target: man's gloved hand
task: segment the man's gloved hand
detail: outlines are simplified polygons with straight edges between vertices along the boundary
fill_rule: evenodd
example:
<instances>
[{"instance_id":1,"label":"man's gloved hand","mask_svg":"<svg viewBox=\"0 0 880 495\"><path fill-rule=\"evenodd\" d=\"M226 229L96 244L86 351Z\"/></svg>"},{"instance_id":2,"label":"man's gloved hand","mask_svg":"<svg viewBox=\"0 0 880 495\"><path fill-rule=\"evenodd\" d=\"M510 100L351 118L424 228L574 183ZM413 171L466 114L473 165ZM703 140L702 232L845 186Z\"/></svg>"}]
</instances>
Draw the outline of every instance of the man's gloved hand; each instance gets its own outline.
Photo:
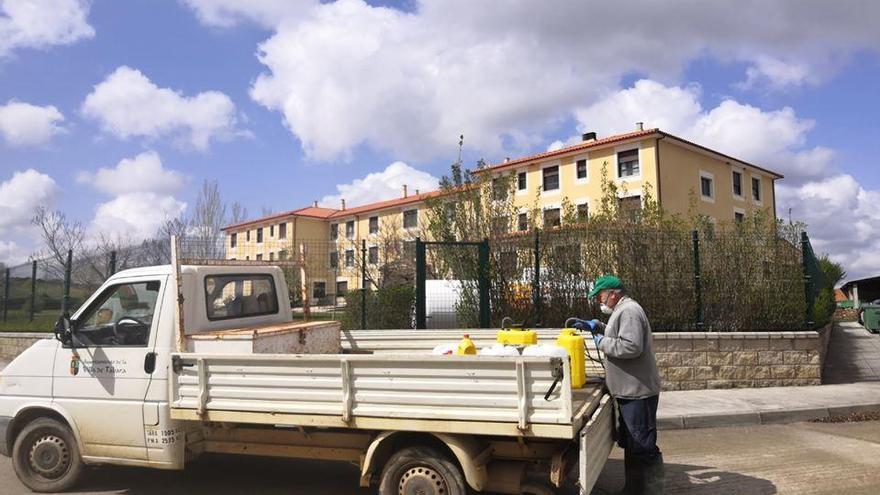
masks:
<instances>
[{"instance_id":1,"label":"man's gloved hand","mask_svg":"<svg viewBox=\"0 0 880 495\"><path fill-rule=\"evenodd\" d=\"M604 333L605 327L606 329L606 324L597 319L594 319L589 322L593 324L593 328L595 328L597 333Z\"/></svg>"},{"instance_id":2,"label":"man's gloved hand","mask_svg":"<svg viewBox=\"0 0 880 495\"><path fill-rule=\"evenodd\" d=\"M600 333L596 334L594 334L593 337L594 342L597 348L599 347L599 344L604 337L604 335Z\"/></svg>"},{"instance_id":3,"label":"man's gloved hand","mask_svg":"<svg viewBox=\"0 0 880 495\"><path fill-rule=\"evenodd\" d=\"M576 319L572 327L579 330L584 331L590 331L591 333L595 331L596 327L594 320L588 320Z\"/></svg>"}]
</instances>

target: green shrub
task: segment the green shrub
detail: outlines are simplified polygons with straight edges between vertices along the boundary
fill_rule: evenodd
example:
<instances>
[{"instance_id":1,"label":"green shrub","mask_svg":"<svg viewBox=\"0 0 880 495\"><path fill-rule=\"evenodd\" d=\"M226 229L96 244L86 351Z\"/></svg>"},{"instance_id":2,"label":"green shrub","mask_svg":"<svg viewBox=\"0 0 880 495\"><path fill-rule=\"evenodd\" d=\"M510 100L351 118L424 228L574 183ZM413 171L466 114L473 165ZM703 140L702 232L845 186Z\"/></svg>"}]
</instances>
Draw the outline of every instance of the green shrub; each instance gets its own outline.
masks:
<instances>
[{"instance_id":1,"label":"green shrub","mask_svg":"<svg viewBox=\"0 0 880 495\"><path fill-rule=\"evenodd\" d=\"M415 300L415 291L413 287L407 286L393 286L367 291L366 296L366 310L367 315L366 328L371 329L393 329L412 328ZM361 290L349 292L345 297L346 306L342 314L341 321L343 329L359 329L361 325L362 305L361 307L362 295Z\"/></svg>"}]
</instances>

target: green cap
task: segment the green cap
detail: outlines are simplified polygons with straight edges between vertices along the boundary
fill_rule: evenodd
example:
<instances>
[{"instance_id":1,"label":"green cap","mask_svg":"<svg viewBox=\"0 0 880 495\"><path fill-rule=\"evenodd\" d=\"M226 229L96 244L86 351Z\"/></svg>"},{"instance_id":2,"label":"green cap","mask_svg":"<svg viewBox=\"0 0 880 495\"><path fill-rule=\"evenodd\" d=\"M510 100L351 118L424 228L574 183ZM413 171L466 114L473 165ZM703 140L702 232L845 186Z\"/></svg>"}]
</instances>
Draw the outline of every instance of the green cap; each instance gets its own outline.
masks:
<instances>
[{"instance_id":1,"label":"green cap","mask_svg":"<svg viewBox=\"0 0 880 495\"><path fill-rule=\"evenodd\" d=\"M594 298L601 290L623 290L624 287L620 279L613 275L607 274L597 278L590 293L589 291L588 298L590 299Z\"/></svg>"}]
</instances>

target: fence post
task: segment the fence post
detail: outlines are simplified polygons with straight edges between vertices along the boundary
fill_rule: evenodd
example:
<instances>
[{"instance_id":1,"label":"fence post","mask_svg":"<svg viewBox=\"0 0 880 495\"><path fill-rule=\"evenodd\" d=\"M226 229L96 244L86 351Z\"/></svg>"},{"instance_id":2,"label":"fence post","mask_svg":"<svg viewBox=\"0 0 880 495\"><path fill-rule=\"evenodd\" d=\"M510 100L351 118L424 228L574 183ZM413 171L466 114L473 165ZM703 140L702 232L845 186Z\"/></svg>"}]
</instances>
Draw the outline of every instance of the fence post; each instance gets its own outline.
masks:
<instances>
[{"instance_id":1,"label":"fence post","mask_svg":"<svg viewBox=\"0 0 880 495\"><path fill-rule=\"evenodd\" d=\"M804 285L806 307L805 314L805 322L807 328L812 328L814 324L812 316L813 312L812 310L814 304L812 282L812 277L809 270L809 263L812 252L807 233L802 231L801 233L802 266Z\"/></svg>"},{"instance_id":2,"label":"fence post","mask_svg":"<svg viewBox=\"0 0 880 495\"><path fill-rule=\"evenodd\" d=\"M109 268L109 272L108 276L112 276L116 271L117 257L117 253L114 249L110 254Z\"/></svg>"},{"instance_id":3,"label":"fence post","mask_svg":"<svg viewBox=\"0 0 880 495\"><path fill-rule=\"evenodd\" d=\"M417 237L415 241L416 243L416 254L415 252L416 269L416 329L426 329L426 323L426 248L420 237Z\"/></svg>"},{"instance_id":4,"label":"fence post","mask_svg":"<svg viewBox=\"0 0 880 495\"><path fill-rule=\"evenodd\" d=\"M488 269L489 261L489 239L485 237L479 246L479 274L480 324L480 328L490 328L490 316L489 277Z\"/></svg>"},{"instance_id":5,"label":"fence post","mask_svg":"<svg viewBox=\"0 0 880 495\"><path fill-rule=\"evenodd\" d=\"M699 246L699 234L697 230L692 231L693 247L693 268L695 299L695 322L697 330L702 330L704 326L703 316L702 299L701 276L700 251Z\"/></svg>"},{"instance_id":6,"label":"fence post","mask_svg":"<svg viewBox=\"0 0 880 495\"><path fill-rule=\"evenodd\" d=\"M7 321L8 306L8 302L10 293L10 268L6 268L5 271L4 297L3 302L2 320L5 322Z\"/></svg>"},{"instance_id":7,"label":"fence post","mask_svg":"<svg viewBox=\"0 0 880 495\"><path fill-rule=\"evenodd\" d=\"M62 314L65 318L69 318L70 302L70 291L72 267L72 250L68 250L65 268L62 303Z\"/></svg>"},{"instance_id":8,"label":"fence post","mask_svg":"<svg viewBox=\"0 0 880 495\"><path fill-rule=\"evenodd\" d=\"M361 267L361 329L366 329L367 311L366 305L367 283L367 274L366 270L367 260L367 255L366 240L362 238L361 249L362 258Z\"/></svg>"},{"instance_id":9,"label":"fence post","mask_svg":"<svg viewBox=\"0 0 880 495\"><path fill-rule=\"evenodd\" d=\"M540 284L540 268L541 264L540 249L540 230L535 228L534 261L534 267L532 293L533 297L533 327L541 327L541 308L542 304Z\"/></svg>"},{"instance_id":10,"label":"fence post","mask_svg":"<svg viewBox=\"0 0 880 495\"><path fill-rule=\"evenodd\" d=\"M36 288L37 266L37 261L33 259L32 264L32 272L31 285L30 300L29 321L33 323L35 311L35 296Z\"/></svg>"}]
</instances>

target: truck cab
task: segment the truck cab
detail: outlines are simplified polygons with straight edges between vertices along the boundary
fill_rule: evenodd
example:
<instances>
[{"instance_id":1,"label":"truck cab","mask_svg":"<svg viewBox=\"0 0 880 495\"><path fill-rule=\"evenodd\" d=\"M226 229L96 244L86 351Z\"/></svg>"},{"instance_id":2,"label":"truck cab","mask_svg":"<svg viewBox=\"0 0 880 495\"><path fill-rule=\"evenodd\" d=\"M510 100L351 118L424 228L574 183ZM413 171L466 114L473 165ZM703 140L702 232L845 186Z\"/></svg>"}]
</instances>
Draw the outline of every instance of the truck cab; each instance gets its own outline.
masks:
<instances>
[{"instance_id":1,"label":"truck cab","mask_svg":"<svg viewBox=\"0 0 880 495\"><path fill-rule=\"evenodd\" d=\"M0 453L12 456L18 475L28 487L40 491L54 491L81 468L74 460L79 456L85 464L111 463L173 469L183 468L182 442L179 426L168 418L168 378L170 353L178 350L175 326L179 315L188 334L288 322L292 319L287 288L281 268L268 266L181 266L182 317L176 311L178 296L172 265L125 270L110 277L68 320L61 320L54 339L43 339L16 358L3 371L0 381Z\"/></svg>"}]
</instances>

